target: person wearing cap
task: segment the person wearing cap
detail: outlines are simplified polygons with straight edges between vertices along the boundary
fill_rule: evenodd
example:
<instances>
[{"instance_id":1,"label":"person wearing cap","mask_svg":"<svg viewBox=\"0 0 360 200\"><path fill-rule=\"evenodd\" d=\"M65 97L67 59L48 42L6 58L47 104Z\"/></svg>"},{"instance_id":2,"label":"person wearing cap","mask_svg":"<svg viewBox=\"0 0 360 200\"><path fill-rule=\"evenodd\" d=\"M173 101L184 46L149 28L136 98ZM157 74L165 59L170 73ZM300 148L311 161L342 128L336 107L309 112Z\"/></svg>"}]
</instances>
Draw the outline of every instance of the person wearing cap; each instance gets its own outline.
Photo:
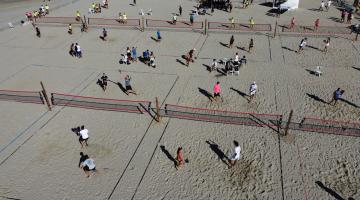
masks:
<instances>
[{"instance_id":1,"label":"person wearing cap","mask_svg":"<svg viewBox=\"0 0 360 200\"><path fill-rule=\"evenodd\" d=\"M250 99L249 102L251 102L255 95L257 91L257 87L258 89L256 82L254 81L250 86L249 93L251 94L249 95Z\"/></svg>"}]
</instances>

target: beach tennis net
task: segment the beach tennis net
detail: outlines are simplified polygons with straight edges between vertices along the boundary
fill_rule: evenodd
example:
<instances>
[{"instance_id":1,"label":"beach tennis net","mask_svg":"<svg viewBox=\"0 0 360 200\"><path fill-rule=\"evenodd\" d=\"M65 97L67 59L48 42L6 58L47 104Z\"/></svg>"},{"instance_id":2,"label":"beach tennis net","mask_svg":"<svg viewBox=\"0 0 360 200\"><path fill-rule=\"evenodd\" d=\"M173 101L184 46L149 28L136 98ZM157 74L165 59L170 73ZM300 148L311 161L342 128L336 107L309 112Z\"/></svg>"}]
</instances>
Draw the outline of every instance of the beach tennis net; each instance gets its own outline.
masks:
<instances>
[{"instance_id":1,"label":"beach tennis net","mask_svg":"<svg viewBox=\"0 0 360 200\"><path fill-rule=\"evenodd\" d=\"M122 27L134 27L139 28L140 26L140 19L129 19L125 20L106 18L88 18L88 24L91 26L103 26Z\"/></svg>"},{"instance_id":2,"label":"beach tennis net","mask_svg":"<svg viewBox=\"0 0 360 200\"><path fill-rule=\"evenodd\" d=\"M284 33L289 33L315 35L347 35L352 33L352 32L351 28L342 26L343 27L333 26L320 26L316 31L314 26L308 26L296 25L291 28L291 27L287 25L283 25L279 27L281 27L281 31Z\"/></svg>"},{"instance_id":3,"label":"beach tennis net","mask_svg":"<svg viewBox=\"0 0 360 200\"><path fill-rule=\"evenodd\" d=\"M194 21L192 25L189 21L178 21L174 24L172 21L160 20L146 19L146 28L160 28L179 29L187 29L191 30L193 29L202 30L204 25L203 22L195 21Z\"/></svg>"},{"instance_id":4,"label":"beach tennis net","mask_svg":"<svg viewBox=\"0 0 360 200\"><path fill-rule=\"evenodd\" d=\"M282 115L270 114L245 113L241 112L234 112L218 110L214 110L198 108L194 108L190 107L167 104L166 103L165 110L162 111L161 115L168 117L191 120L211 122L229 124L243 125L262 126L266 126L271 127L276 129L280 128L282 119Z\"/></svg>"},{"instance_id":5,"label":"beach tennis net","mask_svg":"<svg viewBox=\"0 0 360 200\"><path fill-rule=\"evenodd\" d=\"M0 100L3 101L14 101L18 102L29 103L44 104L43 98L42 97L41 92L31 91L20 91L4 90L0 90Z\"/></svg>"},{"instance_id":6,"label":"beach tennis net","mask_svg":"<svg viewBox=\"0 0 360 200\"><path fill-rule=\"evenodd\" d=\"M40 24L38 23L59 24L82 24L81 20L79 21L77 21L75 17L40 17L35 19L35 23Z\"/></svg>"},{"instance_id":7,"label":"beach tennis net","mask_svg":"<svg viewBox=\"0 0 360 200\"><path fill-rule=\"evenodd\" d=\"M341 121L331 120L326 120L315 118L310 118L306 117L299 123L290 123L290 124L289 128L295 130L307 131L312 132L317 132L324 133L341 135L350 136L355 136L360 137L360 123L352 122Z\"/></svg>"},{"instance_id":8,"label":"beach tennis net","mask_svg":"<svg viewBox=\"0 0 360 200\"><path fill-rule=\"evenodd\" d=\"M272 30L271 25L272 24L255 24L252 26L249 24L237 23L231 24L233 23L219 22L208 22L208 30L211 31L221 31L240 32L269 32Z\"/></svg>"},{"instance_id":9,"label":"beach tennis net","mask_svg":"<svg viewBox=\"0 0 360 200\"><path fill-rule=\"evenodd\" d=\"M98 98L65 94L51 93L51 100L53 105L64 106L75 107L89 109L101 110L112 111L127 112L143 114L144 113L148 113L151 105L151 101L136 101L124 100L110 99Z\"/></svg>"}]
</instances>

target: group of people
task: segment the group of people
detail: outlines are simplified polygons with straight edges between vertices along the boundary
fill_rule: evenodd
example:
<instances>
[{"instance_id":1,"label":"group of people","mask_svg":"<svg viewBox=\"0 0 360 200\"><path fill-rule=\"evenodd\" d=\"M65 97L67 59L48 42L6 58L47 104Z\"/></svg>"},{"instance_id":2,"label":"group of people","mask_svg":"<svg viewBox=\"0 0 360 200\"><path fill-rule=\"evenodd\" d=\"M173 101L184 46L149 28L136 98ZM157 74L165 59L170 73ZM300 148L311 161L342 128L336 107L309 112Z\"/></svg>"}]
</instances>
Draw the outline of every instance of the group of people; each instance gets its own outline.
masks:
<instances>
[{"instance_id":1,"label":"group of people","mask_svg":"<svg viewBox=\"0 0 360 200\"><path fill-rule=\"evenodd\" d=\"M343 22L344 24L346 18L346 22L347 24L351 24L352 22L352 20L354 16L353 17L353 12L351 11L347 12L346 9L342 9L341 12L341 22Z\"/></svg>"},{"instance_id":2,"label":"group of people","mask_svg":"<svg viewBox=\"0 0 360 200\"><path fill-rule=\"evenodd\" d=\"M72 43L70 47L69 54L74 57L74 56L80 58L82 57L82 53L80 45L77 43Z\"/></svg>"},{"instance_id":3,"label":"group of people","mask_svg":"<svg viewBox=\"0 0 360 200\"><path fill-rule=\"evenodd\" d=\"M214 96L210 97L211 102L212 101L218 102L221 97L221 86L219 81L217 81L213 87L213 95ZM249 96L248 94L249 99L248 101L250 104L254 98L257 92L258 88L258 87L255 81L250 85L249 90Z\"/></svg>"},{"instance_id":4,"label":"group of people","mask_svg":"<svg viewBox=\"0 0 360 200\"><path fill-rule=\"evenodd\" d=\"M132 61L133 62L137 62L138 57L137 56L137 51L136 47L132 47L130 50L130 47L127 47L126 52L125 54L122 54L122 57L120 61L120 64L125 64L130 65Z\"/></svg>"},{"instance_id":5,"label":"group of people","mask_svg":"<svg viewBox=\"0 0 360 200\"><path fill-rule=\"evenodd\" d=\"M307 40L306 36L305 38L303 38L300 42L298 50L295 52L300 53L301 53L307 45L308 38ZM327 37L327 39L323 40L324 44L324 47L322 51L325 53L327 53L330 46L330 41L331 41L330 37Z\"/></svg>"},{"instance_id":6,"label":"group of people","mask_svg":"<svg viewBox=\"0 0 360 200\"><path fill-rule=\"evenodd\" d=\"M50 13L49 12L50 9L48 4L45 4L45 6L43 5L40 6L38 10L30 11L26 12L25 14L28 20L28 21L32 21L35 17L35 19L41 17L45 16Z\"/></svg>"},{"instance_id":7,"label":"group of people","mask_svg":"<svg viewBox=\"0 0 360 200\"><path fill-rule=\"evenodd\" d=\"M137 95L136 91L132 89L131 80L132 80L130 76L128 75L126 75L124 79L124 82L125 88L123 88L125 93L128 95L130 94L134 94ZM110 80L106 74L104 72L103 75L98 79L97 84L102 88L104 92L106 91L108 83ZM117 84L119 84L118 82Z\"/></svg>"},{"instance_id":8,"label":"group of people","mask_svg":"<svg viewBox=\"0 0 360 200\"><path fill-rule=\"evenodd\" d=\"M106 8L107 10L108 6L108 0L103 0L102 5L99 3L94 3L94 1L91 5L91 6L88 11L89 14L100 13L101 13L101 9L104 8Z\"/></svg>"}]
</instances>

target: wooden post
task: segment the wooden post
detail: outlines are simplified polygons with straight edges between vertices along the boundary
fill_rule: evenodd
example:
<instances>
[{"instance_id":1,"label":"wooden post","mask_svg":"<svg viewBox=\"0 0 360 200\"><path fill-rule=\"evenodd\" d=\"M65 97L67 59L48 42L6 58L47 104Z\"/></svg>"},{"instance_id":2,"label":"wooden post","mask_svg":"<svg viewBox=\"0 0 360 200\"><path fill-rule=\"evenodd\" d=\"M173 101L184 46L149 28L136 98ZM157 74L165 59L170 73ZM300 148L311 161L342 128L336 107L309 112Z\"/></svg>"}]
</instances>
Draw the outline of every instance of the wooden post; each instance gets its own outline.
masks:
<instances>
[{"instance_id":1,"label":"wooden post","mask_svg":"<svg viewBox=\"0 0 360 200\"><path fill-rule=\"evenodd\" d=\"M289 116L285 129L284 135L285 137L288 133L288 130L290 125L293 114L293 110L291 110Z\"/></svg>"},{"instance_id":2,"label":"wooden post","mask_svg":"<svg viewBox=\"0 0 360 200\"><path fill-rule=\"evenodd\" d=\"M275 25L274 29L274 33L273 38L277 37L276 36L277 28L277 19Z\"/></svg>"},{"instance_id":3,"label":"wooden post","mask_svg":"<svg viewBox=\"0 0 360 200\"><path fill-rule=\"evenodd\" d=\"M83 16L85 25L86 24L86 22L88 25L89 21L87 22L86 19L85 15Z\"/></svg>"},{"instance_id":4,"label":"wooden post","mask_svg":"<svg viewBox=\"0 0 360 200\"><path fill-rule=\"evenodd\" d=\"M40 82L42 89L42 93L45 99L45 101L48 107L49 111L53 110L51 109L51 105L49 101L49 99L44 86L41 80Z\"/></svg>"},{"instance_id":5,"label":"wooden post","mask_svg":"<svg viewBox=\"0 0 360 200\"><path fill-rule=\"evenodd\" d=\"M142 32L144 32L145 26L145 21L143 16L142 15L141 22L141 27L140 27Z\"/></svg>"},{"instance_id":6,"label":"wooden post","mask_svg":"<svg viewBox=\"0 0 360 200\"><path fill-rule=\"evenodd\" d=\"M157 96L155 100L156 100L156 121L159 122L160 122L160 108L158 98Z\"/></svg>"},{"instance_id":7,"label":"wooden post","mask_svg":"<svg viewBox=\"0 0 360 200\"><path fill-rule=\"evenodd\" d=\"M204 26L204 34L207 35L208 29L207 31L208 27L207 19L205 19L205 20L204 24L205 22Z\"/></svg>"}]
</instances>

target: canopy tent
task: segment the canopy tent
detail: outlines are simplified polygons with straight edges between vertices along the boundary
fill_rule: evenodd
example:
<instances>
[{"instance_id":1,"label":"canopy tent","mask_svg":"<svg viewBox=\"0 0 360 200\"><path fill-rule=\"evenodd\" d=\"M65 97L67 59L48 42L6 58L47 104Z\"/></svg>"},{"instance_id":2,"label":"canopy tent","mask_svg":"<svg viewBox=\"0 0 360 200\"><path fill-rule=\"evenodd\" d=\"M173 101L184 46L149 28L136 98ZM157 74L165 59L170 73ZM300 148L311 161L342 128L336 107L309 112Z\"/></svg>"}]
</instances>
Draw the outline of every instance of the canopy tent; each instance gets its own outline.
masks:
<instances>
[{"instance_id":1,"label":"canopy tent","mask_svg":"<svg viewBox=\"0 0 360 200\"><path fill-rule=\"evenodd\" d=\"M290 10L297 9L299 4L299 0L289 0L284 3L280 4L280 9L286 10Z\"/></svg>"}]
</instances>

